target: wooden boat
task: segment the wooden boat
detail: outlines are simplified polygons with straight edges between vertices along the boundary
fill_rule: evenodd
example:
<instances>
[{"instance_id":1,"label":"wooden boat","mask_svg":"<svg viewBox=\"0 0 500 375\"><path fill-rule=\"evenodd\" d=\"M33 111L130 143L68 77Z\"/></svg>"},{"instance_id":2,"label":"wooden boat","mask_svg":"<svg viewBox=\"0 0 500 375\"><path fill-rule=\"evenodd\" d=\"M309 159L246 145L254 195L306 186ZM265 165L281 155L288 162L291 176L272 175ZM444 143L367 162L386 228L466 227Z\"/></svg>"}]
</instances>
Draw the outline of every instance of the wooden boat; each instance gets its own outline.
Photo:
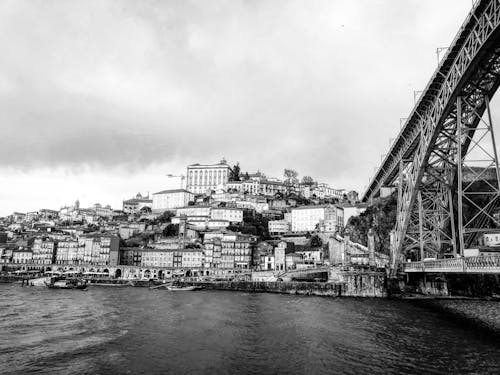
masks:
<instances>
[{"instance_id":1,"label":"wooden boat","mask_svg":"<svg viewBox=\"0 0 500 375\"><path fill-rule=\"evenodd\" d=\"M27 285L30 286L45 287L47 283L50 283L51 279L51 277L39 277L41 278L36 278L27 280Z\"/></svg>"},{"instance_id":2,"label":"wooden boat","mask_svg":"<svg viewBox=\"0 0 500 375\"><path fill-rule=\"evenodd\" d=\"M192 291L200 289L199 287L195 286L181 286L169 285L171 286L166 286L166 289L170 291Z\"/></svg>"},{"instance_id":3,"label":"wooden boat","mask_svg":"<svg viewBox=\"0 0 500 375\"><path fill-rule=\"evenodd\" d=\"M62 279L52 278L50 282L45 284L47 287L53 289L78 289L82 290L87 288L88 285L86 280L76 279Z\"/></svg>"}]
</instances>

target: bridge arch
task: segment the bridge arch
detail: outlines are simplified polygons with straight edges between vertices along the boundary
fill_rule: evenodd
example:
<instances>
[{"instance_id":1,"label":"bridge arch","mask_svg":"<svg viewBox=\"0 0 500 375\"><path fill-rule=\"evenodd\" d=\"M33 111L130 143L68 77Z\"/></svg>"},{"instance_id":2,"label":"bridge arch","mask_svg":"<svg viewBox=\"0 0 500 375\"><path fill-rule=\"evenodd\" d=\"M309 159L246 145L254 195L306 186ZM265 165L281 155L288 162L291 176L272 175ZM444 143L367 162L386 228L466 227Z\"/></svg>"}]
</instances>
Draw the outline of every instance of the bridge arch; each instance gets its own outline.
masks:
<instances>
[{"instance_id":1,"label":"bridge arch","mask_svg":"<svg viewBox=\"0 0 500 375\"><path fill-rule=\"evenodd\" d=\"M416 244L419 248L421 260L429 253L440 253L451 252L455 256L464 254L464 249L470 246L477 238L477 234L487 227L492 216L491 211L500 201L500 178L498 172L489 198L485 203L474 208L470 221L464 218L463 206L467 199L462 174L468 152L474 145L474 134L484 127L484 114L489 112L489 102L496 92L500 84L500 7L497 1L480 0L476 3L435 72L375 175L363 197L364 202L377 196L382 186L390 186L398 182L398 204L396 225L391 249L393 270L401 262L403 250L413 251ZM497 151L491 161L498 167ZM487 119L489 130L493 136L491 120Z\"/></svg>"}]
</instances>

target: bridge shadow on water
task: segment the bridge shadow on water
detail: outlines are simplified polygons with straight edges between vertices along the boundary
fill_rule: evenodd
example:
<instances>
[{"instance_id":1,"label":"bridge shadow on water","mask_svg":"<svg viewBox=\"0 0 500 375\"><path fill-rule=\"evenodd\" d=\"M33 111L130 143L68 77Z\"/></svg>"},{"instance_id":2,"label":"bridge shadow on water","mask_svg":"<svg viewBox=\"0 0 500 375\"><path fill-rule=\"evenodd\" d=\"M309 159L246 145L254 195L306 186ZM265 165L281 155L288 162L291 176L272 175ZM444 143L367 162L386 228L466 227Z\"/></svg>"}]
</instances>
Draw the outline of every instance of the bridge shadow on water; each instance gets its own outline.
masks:
<instances>
[{"instance_id":1,"label":"bridge shadow on water","mask_svg":"<svg viewBox=\"0 0 500 375\"><path fill-rule=\"evenodd\" d=\"M474 336L479 334L492 345L497 346L500 350L500 302L496 301L488 301L476 299L458 299L454 300L444 299L416 299L409 302L417 307L435 312L444 320L449 323L453 323L459 329L470 331Z\"/></svg>"}]
</instances>

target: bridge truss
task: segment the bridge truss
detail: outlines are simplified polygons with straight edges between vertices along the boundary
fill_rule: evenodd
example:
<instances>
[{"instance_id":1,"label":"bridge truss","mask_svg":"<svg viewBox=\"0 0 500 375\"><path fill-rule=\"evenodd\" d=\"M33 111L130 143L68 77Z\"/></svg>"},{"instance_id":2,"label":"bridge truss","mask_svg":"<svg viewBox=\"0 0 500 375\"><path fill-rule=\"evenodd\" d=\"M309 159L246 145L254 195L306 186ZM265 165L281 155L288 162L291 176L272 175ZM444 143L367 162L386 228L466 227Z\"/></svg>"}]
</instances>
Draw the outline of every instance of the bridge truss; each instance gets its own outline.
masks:
<instances>
[{"instance_id":1,"label":"bridge truss","mask_svg":"<svg viewBox=\"0 0 500 375\"><path fill-rule=\"evenodd\" d=\"M475 4L407 120L364 195L362 200L369 201L378 196L381 186L398 186L397 220L391 246L392 269L396 269L404 254L417 254L420 259L445 253L460 255L477 240L477 236L496 222L493 212L500 198L500 179L492 119L489 103L500 84L500 0L481 0Z\"/></svg>"}]
</instances>

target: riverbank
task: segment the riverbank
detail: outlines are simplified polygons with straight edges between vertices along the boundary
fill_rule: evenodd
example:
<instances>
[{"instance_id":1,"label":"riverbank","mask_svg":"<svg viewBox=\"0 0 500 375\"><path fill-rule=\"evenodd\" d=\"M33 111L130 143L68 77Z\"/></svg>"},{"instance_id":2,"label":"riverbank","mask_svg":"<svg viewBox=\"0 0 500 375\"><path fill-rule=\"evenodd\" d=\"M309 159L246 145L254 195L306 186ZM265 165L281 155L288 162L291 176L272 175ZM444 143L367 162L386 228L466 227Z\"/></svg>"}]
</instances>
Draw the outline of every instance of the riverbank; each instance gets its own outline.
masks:
<instances>
[{"instance_id":1,"label":"riverbank","mask_svg":"<svg viewBox=\"0 0 500 375\"><path fill-rule=\"evenodd\" d=\"M180 286L194 286L208 290L213 290L236 291L258 293L276 293L281 294L304 295L324 296L333 297L340 297L342 294L342 285L337 284L314 282L254 282L246 281L202 282L190 281L192 282L181 282Z\"/></svg>"}]
</instances>

